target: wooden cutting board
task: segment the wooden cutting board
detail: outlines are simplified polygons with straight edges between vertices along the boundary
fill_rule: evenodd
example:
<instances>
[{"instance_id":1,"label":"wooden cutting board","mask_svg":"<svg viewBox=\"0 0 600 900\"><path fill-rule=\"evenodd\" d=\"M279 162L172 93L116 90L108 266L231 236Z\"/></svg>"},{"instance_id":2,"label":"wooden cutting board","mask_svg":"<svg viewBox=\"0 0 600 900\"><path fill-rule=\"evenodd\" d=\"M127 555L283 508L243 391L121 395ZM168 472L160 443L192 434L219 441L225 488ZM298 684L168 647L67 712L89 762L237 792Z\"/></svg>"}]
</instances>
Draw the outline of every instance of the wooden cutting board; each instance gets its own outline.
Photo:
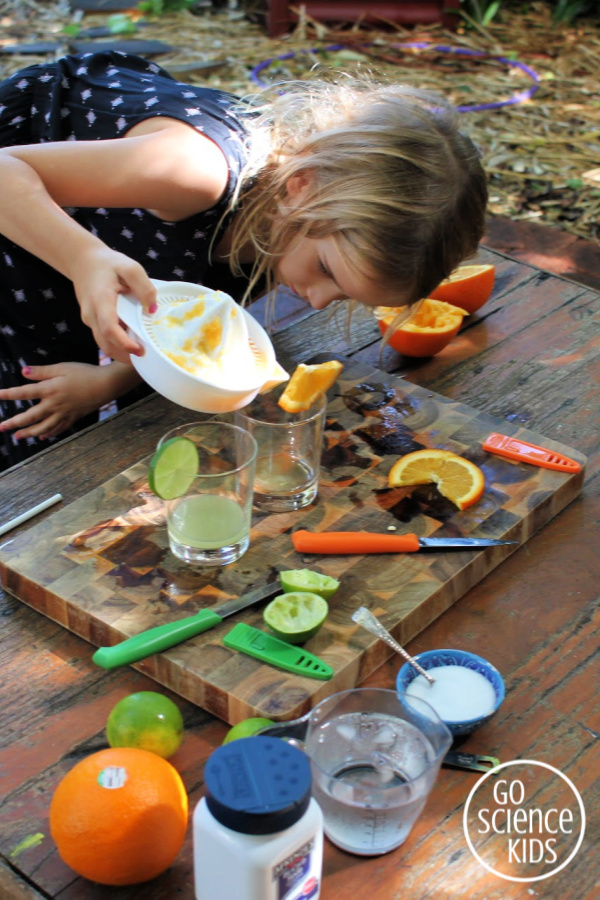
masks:
<instances>
[{"instance_id":1,"label":"wooden cutting board","mask_svg":"<svg viewBox=\"0 0 600 900\"><path fill-rule=\"evenodd\" d=\"M239 619L261 628L263 603L223 622L222 626L135 665L150 677L231 724L253 714L284 720L302 715L328 694L357 685L392 653L387 646L351 621L351 613L360 606L368 606L403 645L445 611L516 548L508 546L472 551L354 556L304 556L295 552L289 535L293 529L415 532L422 535L510 538L522 544L579 494L585 472L572 476L494 457L481 450L481 443L491 431L515 434L586 463L579 452L382 372L348 361L338 382L330 391L319 495L316 503L296 513L254 515L250 549L239 562L220 569L197 570L179 562L169 553L162 504L149 492L146 479L149 457L0 546L0 576L7 591L96 646L110 645L148 628L189 615L244 593L251 587L275 580L282 569L309 567L340 579L342 585L330 602L330 616L320 631L305 647L335 668L333 680L323 682L287 673L225 648L221 639ZM441 497L434 486L388 489L387 473L399 455L426 447L449 449L474 461L485 473L486 491L480 502L462 512Z\"/></svg>"}]
</instances>

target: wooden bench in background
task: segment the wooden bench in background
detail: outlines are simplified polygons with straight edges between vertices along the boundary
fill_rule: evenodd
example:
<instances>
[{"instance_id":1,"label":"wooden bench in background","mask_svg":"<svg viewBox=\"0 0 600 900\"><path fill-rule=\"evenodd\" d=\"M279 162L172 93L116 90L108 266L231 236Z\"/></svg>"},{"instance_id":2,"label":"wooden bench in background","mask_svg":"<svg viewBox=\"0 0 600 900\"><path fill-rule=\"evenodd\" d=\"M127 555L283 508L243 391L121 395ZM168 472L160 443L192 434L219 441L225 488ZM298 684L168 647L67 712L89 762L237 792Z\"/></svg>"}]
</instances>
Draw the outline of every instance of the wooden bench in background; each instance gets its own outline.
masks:
<instances>
[{"instance_id":1,"label":"wooden bench in background","mask_svg":"<svg viewBox=\"0 0 600 900\"><path fill-rule=\"evenodd\" d=\"M452 10L459 10L461 0L377 0L377 2L365 2L365 0L304 0L302 4L287 0L267 0L266 29L269 37L277 37L289 30L298 20L297 9L301 6L307 16L325 23L346 23L359 21L366 24L376 22L379 28L387 22L396 25L423 25L441 23L447 28L455 27L460 17Z\"/></svg>"}]
</instances>

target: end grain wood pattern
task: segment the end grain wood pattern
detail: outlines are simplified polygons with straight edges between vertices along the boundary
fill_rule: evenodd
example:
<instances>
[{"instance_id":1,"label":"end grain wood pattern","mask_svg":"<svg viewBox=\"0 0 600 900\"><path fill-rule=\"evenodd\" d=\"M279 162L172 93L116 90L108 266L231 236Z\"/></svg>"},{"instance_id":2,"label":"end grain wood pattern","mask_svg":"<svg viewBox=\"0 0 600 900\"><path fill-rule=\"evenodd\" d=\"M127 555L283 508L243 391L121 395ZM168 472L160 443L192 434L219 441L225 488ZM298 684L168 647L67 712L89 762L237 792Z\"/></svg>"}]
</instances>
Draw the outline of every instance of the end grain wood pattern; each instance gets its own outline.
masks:
<instances>
[{"instance_id":1,"label":"end grain wood pattern","mask_svg":"<svg viewBox=\"0 0 600 900\"><path fill-rule=\"evenodd\" d=\"M324 697L360 683L391 654L389 647L352 622L352 611L367 605L400 642L406 644L515 550L510 545L476 551L350 556L303 556L295 552L289 535L295 529L415 532L422 536L470 536L505 538L524 543L581 492L585 470L570 476L489 455L480 446L491 431L509 432L585 462L579 452L368 366L348 360L341 376L329 394L318 501L297 513L254 514L250 549L240 561L220 569L197 570L174 559L169 550L161 502L148 491L147 476L149 457L0 546L0 575L4 588L41 613L97 646L110 645L148 628L189 615L242 594L255 585L276 580L281 569L308 567L338 578L342 585L330 602L330 614L324 626L305 646L333 667L336 675L328 683L292 675L225 648L221 639L239 619L261 628L263 604L249 609L215 629L136 664L135 668L232 725L253 714L284 721L304 714ZM427 447L437 447L461 454L481 467L487 484L483 498L471 508L460 512L431 485L388 489L387 474L399 455Z\"/></svg>"}]
</instances>

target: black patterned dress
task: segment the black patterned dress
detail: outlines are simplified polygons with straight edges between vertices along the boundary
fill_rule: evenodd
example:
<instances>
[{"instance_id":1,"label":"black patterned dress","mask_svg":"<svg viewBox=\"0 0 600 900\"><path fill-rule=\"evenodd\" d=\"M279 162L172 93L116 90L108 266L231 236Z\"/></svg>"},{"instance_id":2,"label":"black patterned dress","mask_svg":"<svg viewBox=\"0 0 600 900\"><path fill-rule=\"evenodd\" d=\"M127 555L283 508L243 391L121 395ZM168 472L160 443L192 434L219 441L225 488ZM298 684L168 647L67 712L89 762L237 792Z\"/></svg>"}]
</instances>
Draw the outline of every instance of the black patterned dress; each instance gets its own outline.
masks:
<instances>
[{"instance_id":1,"label":"black patterned dress","mask_svg":"<svg viewBox=\"0 0 600 900\"><path fill-rule=\"evenodd\" d=\"M184 121L212 139L225 154L229 168L228 187L216 207L178 222L165 222L143 208L75 208L66 210L70 216L112 248L138 261L152 278L201 283L208 267L209 244L235 187L246 157L244 126L232 109L238 98L221 91L179 83L155 63L117 51L64 57L53 63L30 66L0 83L0 147L58 141L115 139L139 122L159 115ZM98 350L91 331L83 324L71 281L0 234L0 388L30 383L19 374L23 366L75 361L98 364ZM49 445L34 439L16 441L10 432L0 434L0 472ZM11 417L31 404L0 401L0 421ZM97 414L77 422L71 431L79 430L97 419Z\"/></svg>"}]
</instances>

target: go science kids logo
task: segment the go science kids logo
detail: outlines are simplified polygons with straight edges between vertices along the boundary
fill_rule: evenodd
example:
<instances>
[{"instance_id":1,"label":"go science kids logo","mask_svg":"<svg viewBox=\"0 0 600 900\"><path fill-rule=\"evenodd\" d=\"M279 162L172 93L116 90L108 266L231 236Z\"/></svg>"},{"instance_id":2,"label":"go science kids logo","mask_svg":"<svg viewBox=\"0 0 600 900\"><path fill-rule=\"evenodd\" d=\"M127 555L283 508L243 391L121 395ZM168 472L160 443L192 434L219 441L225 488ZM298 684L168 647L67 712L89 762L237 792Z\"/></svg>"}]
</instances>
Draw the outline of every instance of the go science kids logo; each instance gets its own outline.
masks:
<instances>
[{"instance_id":1,"label":"go science kids logo","mask_svg":"<svg viewBox=\"0 0 600 900\"><path fill-rule=\"evenodd\" d=\"M472 853L486 869L504 879L517 882L533 882L549 878L564 868L573 860L583 841L586 820L583 802L577 788L563 773L548 764L531 760L517 760L502 764L484 775L471 790L464 809L463 822L466 839Z\"/></svg>"}]
</instances>

